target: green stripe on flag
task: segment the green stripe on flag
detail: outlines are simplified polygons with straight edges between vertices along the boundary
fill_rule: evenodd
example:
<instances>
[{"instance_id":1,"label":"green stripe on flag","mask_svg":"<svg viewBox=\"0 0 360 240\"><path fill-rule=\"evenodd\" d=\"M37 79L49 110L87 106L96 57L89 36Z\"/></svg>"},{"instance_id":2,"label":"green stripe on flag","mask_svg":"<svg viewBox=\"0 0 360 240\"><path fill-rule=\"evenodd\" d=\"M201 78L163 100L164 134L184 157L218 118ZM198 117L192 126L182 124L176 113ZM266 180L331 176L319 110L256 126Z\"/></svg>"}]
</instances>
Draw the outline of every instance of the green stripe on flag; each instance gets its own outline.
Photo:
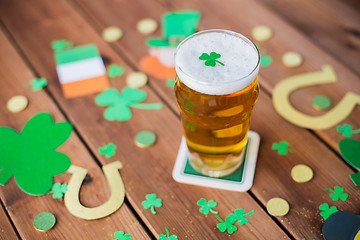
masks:
<instances>
[{"instance_id":1,"label":"green stripe on flag","mask_svg":"<svg viewBox=\"0 0 360 240\"><path fill-rule=\"evenodd\" d=\"M95 57L99 56L99 53L96 45L94 44L90 44L88 45L82 46L67 50L56 53L55 52L55 56L56 64L59 65L63 64L77 61Z\"/></svg>"}]
</instances>

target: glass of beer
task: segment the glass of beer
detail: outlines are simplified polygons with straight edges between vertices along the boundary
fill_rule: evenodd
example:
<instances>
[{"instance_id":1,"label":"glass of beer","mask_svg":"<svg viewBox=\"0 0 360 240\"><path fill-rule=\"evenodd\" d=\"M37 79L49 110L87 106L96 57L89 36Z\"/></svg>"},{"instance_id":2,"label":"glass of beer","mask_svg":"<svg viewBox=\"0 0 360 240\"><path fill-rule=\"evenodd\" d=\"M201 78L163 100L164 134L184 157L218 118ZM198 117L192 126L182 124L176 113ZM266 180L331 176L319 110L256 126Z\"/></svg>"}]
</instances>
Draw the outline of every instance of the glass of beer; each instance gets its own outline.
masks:
<instances>
[{"instance_id":1,"label":"glass of beer","mask_svg":"<svg viewBox=\"0 0 360 240\"><path fill-rule=\"evenodd\" d=\"M174 89L181 116L182 125L189 153L189 162L194 169L205 176L220 177L228 175L237 170L242 163L244 149L247 143L247 136L252 110L257 100L259 93L258 76L260 57L256 46L248 39L242 35L231 31L214 29L198 32L183 40L176 49L175 58L175 66L177 75Z\"/></svg>"}]
</instances>

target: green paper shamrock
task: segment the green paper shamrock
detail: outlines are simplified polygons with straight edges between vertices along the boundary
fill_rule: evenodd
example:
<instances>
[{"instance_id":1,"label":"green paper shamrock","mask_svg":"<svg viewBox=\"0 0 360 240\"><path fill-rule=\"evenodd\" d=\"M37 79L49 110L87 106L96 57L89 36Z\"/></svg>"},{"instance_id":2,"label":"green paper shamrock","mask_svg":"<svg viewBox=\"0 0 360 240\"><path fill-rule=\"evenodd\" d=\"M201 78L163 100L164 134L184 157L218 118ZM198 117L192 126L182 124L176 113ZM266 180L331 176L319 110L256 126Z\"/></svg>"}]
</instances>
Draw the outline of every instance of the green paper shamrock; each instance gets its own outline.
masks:
<instances>
[{"instance_id":1,"label":"green paper shamrock","mask_svg":"<svg viewBox=\"0 0 360 240\"><path fill-rule=\"evenodd\" d=\"M264 50L261 54L260 59L260 65L261 67L265 67L269 66L272 62L272 58L271 56L266 54Z\"/></svg>"},{"instance_id":2,"label":"green paper shamrock","mask_svg":"<svg viewBox=\"0 0 360 240\"><path fill-rule=\"evenodd\" d=\"M347 124L343 124L343 126L340 125L336 128L338 133L343 133L341 134L345 137L351 137L353 133L354 134L360 133L360 129L354 130L352 130L353 127L351 125Z\"/></svg>"},{"instance_id":3,"label":"green paper shamrock","mask_svg":"<svg viewBox=\"0 0 360 240\"><path fill-rule=\"evenodd\" d=\"M52 188L50 192L48 193L51 194L52 192L53 196L51 196L55 199L59 199L63 198L64 192L65 194L68 190L67 184L55 183Z\"/></svg>"},{"instance_id":4,"label":"green paper shamrock","mask_svg":"<svg viewBox=\"0 0 360 240\"><path fill-rule=\"evenodd\" d=\"M163 105L160 103L148 104L142 103L138 103L145 100L147 96L146 92L135 88L125 87L121 94L114 88L110 88L105 90L101 93L95 98L95 104L102 106L108 106L104 113L104 118L110 121L115 121L113 120L122 121L126 121L131 119L132 115L130 107L141 109L160 109Z\"/></svg>"},{"instance_id":5,"label":"green paper shamrock","mask_svg":"<svg viewBox=\"0 0 360 240\"><path fill-rule=\"evenodd\" d=\"M216 62L222 65L223 66L225 65L221 62L215 59L217 59L221 57L221 55L215 52L211 52L210 55L206 53L202 53L202 55L198 58L201 60L206 60L205 63L206 66L210 66L215 67L216 63Z\"/></svg>"},{"instance_id":6,"label":"green paper shamrock","mask_svg":"<svg viewBox=\"0 0 360 240\"><path fill-rule=\"evenodd\" d=\"M179 238L175 235L173 235L169 236L169 232L167 228L165 228L166 230L166 235L167 233L166 237L164 234L160 234L159 237L159 239L157 240L176 240Z\"/></svg>"},{"instance_id":7,"label":"green paper shamrock","mask_svg":"<svg viewBox=\"0 0 360 240\"><path fill-rule=\"evenodd\" d=\"M47 80L44 78L35 78L31 80L30 83L32 87L33 91L38 91L42 89L43 87L47 86Z\"/></svg>"},{"instance_id":8,"label":"green paper shamrock","mask_svg":"<svg viewBox=\"0 0 360 240\"><path fill-rule=\"evenodd\" d=\"M243 225L247 223L248 223L248 219L244 218L247 216L249 216L253 214L254 212L254 210L246 214L245 213L244 215L245 211L244 209L237 209L233 212L236 214L231 214L228 216L236 220L237 222L238 220L239 225Z\"/></svg>"},{"instance_id":9,"label":"green paper shamrock","mask_svg":"<svg viewBox=\"0 0 360 240\"><path fill-rule=\"evenodd\" d=\"M108 67L107 74L109 77L114 78L114 77L123 75L124 71L124 67L121 66L116 64L112 64Z\"/></svg>"},{"instance_id":10,"label":"green paper shamrock","mask_svg":"<svg viewBox=\"0 0 360 240\"><path fill-rule=\"evenodd\" d=\"M360 169L360 157L359 159L360 153L360 141L353 139L343 139L338 144L340 152L345 161L352 166L358 169ZM350 174L350 176L353 182L356 186L360 185L360 172L355 172L357 173Z\"/></svg>"},{"instance_id":11,"label":"green paper shamrock","mask_svg":"<svg viewBox=\"0 0 360 240\"><path fill-rule=\"evenodd\" d=\"M344 193L343 194L344 189L338 186L336 186L335 185L334 190L330 189L324 189L324 191L326 191L333 192L329 195L334 201L338 201L340 198L342 201L346 201L348 197L348 194Z\"/></svg>"},{"instance_id":12,"label":"green paper shamrock","mask_svg":"<svg viewBox=\"0 0 360 240\"><path fill-rule=\"evenodd\" d=\"M52 116L47 113L39 113L28 121L20 134L13 129L6 127L0 127L0 184L4 186L13 175L17 183L22 190L29 194L36 195L42 195L48 193L53 185L53 176L64 172L71 166L71 160L64 154L55 150L68 139L73 129L72 125L68 122L54 123Z\"/></svg>"},{"instance_id":13,"label":"green paper shamrock","mask_svg":"<svg viewBox=\"0 0 360 240\"><path fill-rule=\"evenodd\" d=\"M116 150L117 146L113 143L108 143L110 144L103 144L103 146L98 148L98 150L99 154L104 155L108 158L109 158L115 155L116 154Z\"/></svg>"},{"instance_id":14,"label":"green paper shamrock","mask_svg":"<svg viewBox=\"0 0 360 240\"><path fill-rule=\"evenodd\" d=\"M51 42L51 48L56 52L60 52L64 50L71 49L73 46L73 42L68 41L64 39L59 39L61 40L56 40Z\"/></svg>"},{"instance_id":15,"label":"green paper shamrock","mask_svg":"<svg viewBox=\"0 0 360 240\"><path fill-rule=\"evenodd\" d=\"M237 227L233 225L236 221L236 219L230 216L225 219L225 221L223 221L217 214L216 218L222 223L218 223L217 226L217 228L222 232L228 231L227 232L230 234L235 233L233 232L237 231Z\"/></svg>"},{"instance_id":16,"label":"green paper shamrock","mask_svg":"<svg viewBox=\"0 0 360 240\"><path fill-rule=\"evenodd\" d=\"M132 240L132 238L130 234L125 234L124 231L118 231L114 233L114 235L115 239L112 240Z\"/></svg>"},{"instance_id":17,"label":"green paper shamrock","mask_svg":"<svg viewBox=\"0 0 360 240\"><path fill-rule=\"evenodd\" d=\"M162 205L162 200L159 198L156 197L158 196L154 193L150 194L147 194L146 197L147 200L144 200L142 203L143 207L146 209L147 209L151 208L151 212L152 214L156 214L154 207L161 207Z\"/></svg>"},{"instance_id":18,"label":"green paper shamrock","mask_svg":"<svg viewBox=\"0 0 360 240\"><path fill-rule=\"evenodd\" d=\"M277 150L279 155L287 155L288 152L292 152L292 149L288 148L290 144L285 141L281 141L278 143L274 142L272 146L273 151L274 150Z\"/></svg>"},{"instance_id":19,"label":"green paper shamrock","mask_svg":"<svg viewBox=\"0 0 360 240\"><path fill-rule=\"evenodd\" d=\"M173 88L175 84L175 80L171 79L170 79L166 81L166 85L171 88Z\"/></svg>"},{"instance_id":20,"label":"green paper shamrock","mask_svg":"<svg viewBox=\"0 0 360 240\"><path fill-rule=\"evenodd\" d=\"M199 206L201 206L200 210L198 211L206 215L210 212L214 214L218 214L218 212L211 209L217 206L217 203L213 200L209 200L207 203L206 199L202 198L197 202L198 207Z\"/></svg>"},{"instance_id":21,"label":"green paper shamrock","mask_svg":"<svg viewBox=\"0 0 360 240\"><path fill-rule=\"evenodd\" d=\"M320 212L320 214L326 221L333 213L338 212L338 208L337 210L336 206L332 206L331 209L327 203L323 203L323 204L319 206L319 209L323 212Z\"/></svg>"}]
</instances>

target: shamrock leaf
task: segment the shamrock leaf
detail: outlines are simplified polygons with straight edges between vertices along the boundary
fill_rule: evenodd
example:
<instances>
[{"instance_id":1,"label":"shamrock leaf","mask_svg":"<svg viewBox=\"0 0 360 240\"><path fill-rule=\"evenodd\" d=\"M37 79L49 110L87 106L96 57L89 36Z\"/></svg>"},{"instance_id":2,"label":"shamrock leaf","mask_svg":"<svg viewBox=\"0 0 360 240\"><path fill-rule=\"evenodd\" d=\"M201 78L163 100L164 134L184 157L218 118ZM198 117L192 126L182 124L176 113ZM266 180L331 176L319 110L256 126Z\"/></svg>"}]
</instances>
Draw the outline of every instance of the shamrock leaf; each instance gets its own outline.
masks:
<instances>
[{"instance_id":1,"label":"shamrock leaf","mask_svg":"<svg viewBox=\"0 0 360 240\"><path fill-rule=\"evenodd\" d=\"M272 58L271 56L266 54L265 51L261 53L260 60L260 65L261 67L265 67L269 66L272 62Z\"/></svg>"},{"instance_id":2,"label":"shamrock leaf","mask_svg":"<svg viewBox=\"0 0 360 240\"><path fill-rule=\"evenodd\" d=\"M215 201L211 200L210 199L207 203L206 199L202 198L197 202L198 207L199 206L201 206L200 210L199 208L199 212L200 212L206 215L210 213L208 212L214 213L212 214L217 214L218 212L211 209L217 206L217 203Z\"/></svg>"},{"instance_id":3,"label":"shamrock leaf","mask_svg":"<svg viewBox=\"0 0 360 240\"><path fill-rule=\"evenodd\" d=\"M104 113L104 118L110 121L115 121L113 120L122 121L126 121L131 119L132 115L130 107L142 109L160 109L163 105L160 103L150 104L138 103L145 100L147 96L146 92L138 89L134 88L125 87L120 94L115 88L110 88L104 91L98 95L95 99L95 104L102 106L108 106Z\"/></svg>"},{"instance_id":4,"label":"shamrock leaf","mask_svg":"<svg viewBox=\"0 0 360 240\"><path fill-rule=\"evenodd\" d=\"M47 113L40 113L29 120L20 134L11 128L4 127L0 127L0 184L4 186L13 175L17 183L21 189L27 193L34 195L42 195L48 193L53 185L53 176L63 173L70 167L71 163L70 159L64 154L55 150L68 139L72 131L72 125L68 122L54 123L52 116Z\"/></svg>"},{"instance_id":5,"label":"shamrock leaf","mask_svg":"<svg viewBox=\"0 0 360 240\"><path fill-rule=\"evenodd\" d=\"M287 155L288 152L292 152L292 149L288 148L290 144L285 141L281 141L278 143L274 142L272 146L273 151L274 150L277 150L279 155Z\"/></svg>"},{"instance_id":6,"label":"shamrock leaf","mask_svg":"<svg viewBox=\"0 0 360 240\"><path fill-rule=\"evenodd\" d=\"M51 196L55 199L59 199L63 198L64 193L66 193L68 191L67 184L55 183L52 188L50 192L49 193L49 194L53 193L53 196Z\"/></svg>"},{"instance_id":7,"label":"shamrock leaf","mask_svg":"<svg viewBox=\"0 0 360 240\"><path fill-rule=\"evenodd\" d=\"M334 201L338 201L340 198L342 201L346 201L348 197L348 194L344 193L343 194L344 189L338 186L336 186L335 185L334 190L330 189L324 189L324 191L326 191L333 192L329 195Z\"/></svg>"},{"instance_id":8,"label":"shamrock leaf","mask_svg":"<svg viewBox=\"0 0 360 240\"><path fill-rule=\"evenodd\" d=\"M35 78L31 80L30 83L32 87L33 91L38 91L42 89L43 87L47 86L47 80L44 78Z\"/></svg>"},{"instance_id":9,"label":"shamrock leaf","mask_svg":"<svg viewBox=\"0 0 360 240\"><path fill-rule=\"evenodd\" d=\"M124 67L121 66L116 64L112 64L108 67L107 74L108 76L112 78L114 77L123 75L124 71Z\"/></svg>"},{"instance_id":10,"label":"shamrock leaf","mask_svg":"<svg viewBox=\"0 0 360 240\"><path fill-rule=\"evenodd\" d=\"M132 236L131 238L130 234L125 234L124 231L118 231L114 233L114 235L115 239L113 240L132 240Z\"/></svg>"},{"instance_id":11,"label":"shamrock leaf","mask_svg":"<svg viewBox=\"0 0 360 240\"><path fill-rule=\"evenodd\" d=\"M108 145L104 144L103 145L103 146L98 148L98 150L99 154L104 155L108 158L109 158L115 155L116 154L116 150L117 146L113 143L109 143Z\"/></svg>"},{"instance_id":12,"label":"shamrock leaf","mask_svg":"<svg viewBox=\"0 0 360 240\"><path fill-rule=\"evenodd\" d=\"M237 227L233 225L236 221L237 220L232 217L230 217L230 216L225 219L225 221L224 221L218 216L215 217L222 223L219 223L217 224L217 228L222 232L228 231L227 232L230 234L235 233L233 232L237 231Z\"/></svg>"},{"instance_id":13,"label":"shamrock leaf","mask_svg":"<svg viewBox=\"0 0 360 240\"><path fill-rule=\"evenodd\" d=\"M341 134L345 137L351 137L353 133L354 134L360 133L360 129L354 130L352 130L353 127L351 125L347 124L343 124L343 126L340 125L336 128L338 133L343 133Z\"/></svg>"},{"instance_id":14,"label":"shamrock leaf","mask_svg":"<svg viewBox=\"0 0 360 240\"><path fill-rule=\"evenodd\" d=\"M328 207L330 206L326 203L323 203L323 204L319 206L319 209L323 211L319 213L325 220L329 218L333 213L338 212L338 208L337 210L336 206Z\"/></svg>"},{"instance_id":15,"label":"shamrock leaf","mask_svg":"<svg viewBox=\"0 0 360 240\"><path fill-rule=\"evenodd\" d=\"M157 199L157 195L154 193L150 194L147 194L146 197L147 200L144 200L142 203L143 207L146 209L152 208L151 209L152 214L156 214L154 207L161 207L162 205L162 201L159 197L159 199Z\"/></svg>"},{"instance_id":16,"label":"shamrock leaf","mask_svg":"<svg viewBox=\"0 0 360 240\"><path fill-rule=\"evenodd\" d=\"M210 66L215 67L216 63L216 62L222 65L223 66L225 65L221 62L215 59L217 59L221 57L221 55L215 52L211 52L210 55L206 53L204 53L198 58L201 60L205 60L205 64L206 66Z\"/></svg>"},{"instance_id":17,"label":"shamrock leaf","mask_svg":"<svg viewBox=\"0 0 360 240\"><path fill-rule=\"evenodd\" d=\"M51 48L56 52L60 52L64 50L71 49L73 46L73 42L70 42L64 39L59 39L61 40L56 40L51 42Z\"/></svg>"},{"instance_id":18,"label":"shamrock leaf","mask_svg":"<svg viewBox=\"0 0 360 240\"><path fill-rule=\"evenodd\" d=\"M243 225L247 223L248 223L248 219L244 218L247 216L253 215L254 211L252 211L246 214L245 213L244 215L245 211L244 209L237 209L233 212L236 214L230 214L229 217L231 217L231 218L236 220L237 222L238 220L239 225Z\"/></svg>"},{"instance_id":19,"label":"shamrock leaf","mask_svg":"<svg viewBox=\"0 0 360 240\"><path fill-rule=\"evenodd\" d=\"M167 233L167 235L161 234L159 235L159 239L157 240L176 240L179 238L175 235L173 235L169 236L169 232L167 228L165 228Z\"/></svg>"}]
</instances>

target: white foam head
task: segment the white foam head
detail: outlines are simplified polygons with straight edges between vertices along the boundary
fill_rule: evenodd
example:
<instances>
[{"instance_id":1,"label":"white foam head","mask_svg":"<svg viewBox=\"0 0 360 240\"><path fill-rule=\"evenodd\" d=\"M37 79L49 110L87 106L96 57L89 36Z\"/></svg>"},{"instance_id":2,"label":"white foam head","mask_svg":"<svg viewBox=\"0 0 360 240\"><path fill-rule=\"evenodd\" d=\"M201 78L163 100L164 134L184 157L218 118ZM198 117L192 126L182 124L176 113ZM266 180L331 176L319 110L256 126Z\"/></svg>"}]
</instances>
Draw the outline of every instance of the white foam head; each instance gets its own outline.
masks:
<instances>
[{"instance_id":1,"label":"white foam head","mask_svg":"<svg viewBox=\"0 0 360 240\"><path fill-rule=\"evenodd\" d=\"M257 76L259 69L259 54L255 45L248 39L242 35L231 31L214 29L202 31L192 35L181 42L176 51L175 58L175 64L176 72L181 81L187 86L192 89L199 92L210 95L221 95L230 94L242 90L251 84ZM222 56L216 60L223 62L224 66L216 62L215 67L205 65L205 61L198 58L204 53L209 54L214 51Z\"/></svg>"}]
</instances>

